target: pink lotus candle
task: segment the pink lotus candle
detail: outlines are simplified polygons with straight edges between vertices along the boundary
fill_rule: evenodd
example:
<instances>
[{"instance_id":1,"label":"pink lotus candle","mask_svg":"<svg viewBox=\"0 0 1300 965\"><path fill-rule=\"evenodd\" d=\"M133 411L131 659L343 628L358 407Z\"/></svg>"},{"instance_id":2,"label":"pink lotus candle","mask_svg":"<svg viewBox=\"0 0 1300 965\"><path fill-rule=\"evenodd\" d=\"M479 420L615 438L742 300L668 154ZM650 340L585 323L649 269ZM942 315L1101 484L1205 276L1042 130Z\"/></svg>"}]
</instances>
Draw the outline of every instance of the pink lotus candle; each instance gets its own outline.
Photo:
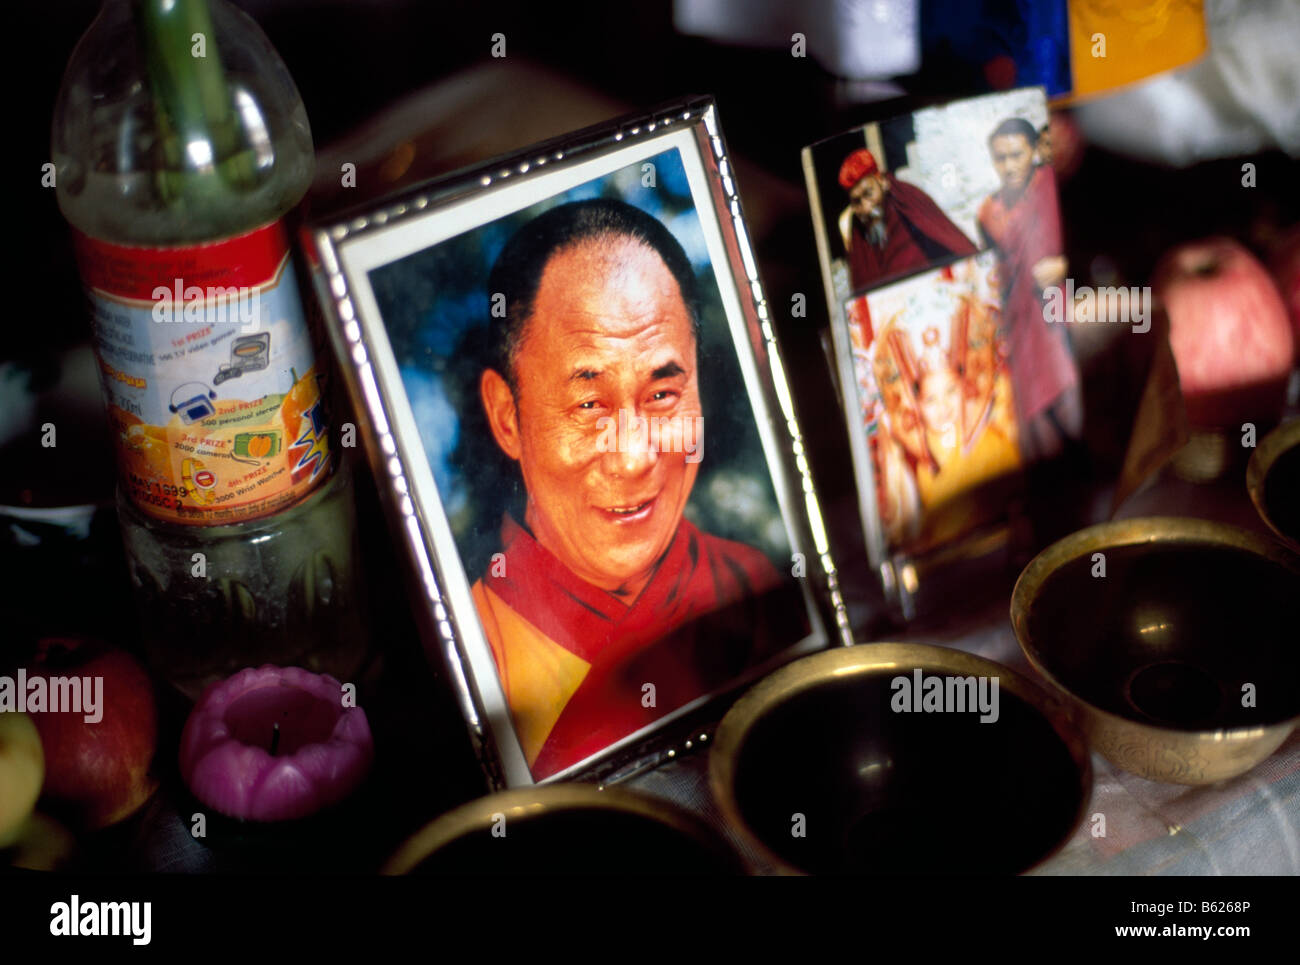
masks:
<instances>
[{"instance_id":1,"label":"pink lotus candle","mask_svg":"<svg viewBox=\"0 0 1300 965\"><path fill-rule=\"evenodd\" d=\"M373 760L373 742L365 713L358 707L344 707L343 688L335 678L292 667L267 666L244 670L207 688L187 720L181 740L179 760L182 777L197 799L229 817L262 822L303 818L345 798L362 782Z\"/></svg>"}]
</instances>

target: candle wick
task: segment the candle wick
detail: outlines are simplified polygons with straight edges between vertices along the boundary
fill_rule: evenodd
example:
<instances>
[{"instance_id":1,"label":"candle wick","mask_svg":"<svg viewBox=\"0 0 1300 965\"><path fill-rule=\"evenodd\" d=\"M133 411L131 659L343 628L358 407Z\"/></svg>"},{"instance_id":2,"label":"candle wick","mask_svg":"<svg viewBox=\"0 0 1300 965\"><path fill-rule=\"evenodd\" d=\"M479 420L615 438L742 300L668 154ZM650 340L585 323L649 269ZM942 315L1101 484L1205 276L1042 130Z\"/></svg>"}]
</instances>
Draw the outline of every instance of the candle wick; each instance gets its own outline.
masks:
<instances>
[{"instance_id":1,"label":"candle wick","mask_svg":"<svg viewBox=\"0 0 1300 965\"><path fill-rule=\"evenodd\" d=\"M276 723L273 723L273 731L270 748L270 756L277 756L277 750L280 738L280 729L277 721Z\"/></svg>"}]
</instances>

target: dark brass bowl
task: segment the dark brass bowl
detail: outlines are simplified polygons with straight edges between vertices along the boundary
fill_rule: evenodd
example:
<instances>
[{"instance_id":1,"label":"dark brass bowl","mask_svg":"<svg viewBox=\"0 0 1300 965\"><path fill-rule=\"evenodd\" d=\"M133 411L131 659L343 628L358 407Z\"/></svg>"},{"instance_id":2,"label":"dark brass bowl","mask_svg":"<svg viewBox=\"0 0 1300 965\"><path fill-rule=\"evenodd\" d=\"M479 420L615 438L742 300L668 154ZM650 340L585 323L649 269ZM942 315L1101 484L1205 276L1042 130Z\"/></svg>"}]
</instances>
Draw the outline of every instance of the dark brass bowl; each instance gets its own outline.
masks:
<instances>
[{"instance_id":1,"label":"dark brass bowl","mask_svg":"<svg viewBox=\"0 0 1300 965\"><path fill-rule=\"evenodd\" d=\"M1282 539L1295 550L1300 551L1300 417L1281 425L1265 436L1253 453L1247 467L1247 489L1257 511L1266 524Z\"/></svg>"},{"instance_id":2,"label":"dark brass bowl","mask_svg":"<svg viewBox=\"0 0 1300 965\"><path fill-rule=\"evenodd\" d=\"M665 801L618 788L601 789L591 784L568 783L516 789L474 800L439 817L407 840L382 868L384 874L477 875L724 875L741 873L738 856L702 822Z\"/></svg>"},{"instance_id":3,"label":"dark brass bowl","mask_svg":"<svg viewBox=\"0 0 1300 965\"><path fill-rule=\"evenodd\" d=\"M1208 784L1240 775L1273 753L1300 719L1300 558L1275 541L1231 526L1194 519L1157 517L1110 522L1076 532L1044 550L1022 573L1012 594L1011 617L1022 650L1043 676L1076 703L1092 745L1116 765L1151 780L1192 785Z\"/></svg>"},{"instance_id":4,"label":"dark brass bowl","mask_svg":"<svg viewBox=\"0 0 1300 965\"><path fill-rule=\"evenodd\" d=\"M725 817L755 851L785 873L1016 873L1029 869L1060 848L1080 822L1091 791L1091 767L1085 742L1068 720L1068 706L1004 666L956 650L916 644L878 643L829 650L795 661L759 682L734 705L721 723L710 756L710 783ZM903 713L892 710L893 679L918 669L926 676L999 678L998 720L982 724L977 713Z\"/></svg>"}]
</instances>

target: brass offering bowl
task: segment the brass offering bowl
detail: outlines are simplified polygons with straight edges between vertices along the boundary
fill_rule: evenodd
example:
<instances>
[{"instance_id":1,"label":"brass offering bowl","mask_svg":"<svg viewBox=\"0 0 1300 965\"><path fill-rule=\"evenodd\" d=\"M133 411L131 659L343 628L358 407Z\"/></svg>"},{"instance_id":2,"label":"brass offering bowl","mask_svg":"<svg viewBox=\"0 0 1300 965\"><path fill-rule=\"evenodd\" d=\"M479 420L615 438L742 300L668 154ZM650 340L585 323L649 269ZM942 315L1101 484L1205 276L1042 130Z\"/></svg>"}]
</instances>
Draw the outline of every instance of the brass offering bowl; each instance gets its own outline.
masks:
<instances>
[{"instance_id":1,"label":"brass offering bowl","mask_svg":"<svg viewBox=\"0 0 1300 965\"><path fill-rule=\"evenodd\" d=\"M1295 550L1300 551L1300 417L1283 424L1265 436L1253 453L1247 467L1247 488L1256 510L1267 525Z\"/></svg>"},{"instance_id":2,"label":"brass offering bowl","mask_svg":"<svg viewBox=\"0 0 1300 965\"><path fill-rule=\"evenodd\" d=\"M1067 536L1038 555L1021 574L1012 595L1011 618L1022 649L1040 674L1075 702L1092 745L1117 766L1152 780L1191 785L1208 784L1240 775L1270 755L1300 721L1300 557L1270 539L1237 528L1198 519L1155 517L1106 522Z\"/></svg>"},{"instance_id":3,"label":"brass offering bowl","mask_svg":"<svg viewBox=\"0 0 1300 965\"><path fill-rule=\"evenodd\" d=\"M593 874L729 875L742 872L738 856L702 822L666 801L618 788L599 788L593 784L563 783L503 791L468 803L431 822L404 843L381 870L386 874L474 875Z\"/></svg>"},{"instance_id":4,"label":"brass offering bowl","mask_svg":"<svg viewBox=\"0 0 1300 965\"><path fill-rule=\"evenodd\" d=\"M1002 665L959 651L917 644L875 643L825 651L793 662L760 681L736 703L721 722L710 756L710 785L724 815L750 847L783 873L1016 873L1029 869L1060 848L1080 822L1091 792L1091 766L1086 744L1069 720L1068 705ZM996 721L982 722L979 711L895 711L893 703L904 691L893 682L902 676L914 684L917 670L925 678L998 680Z\"/></svg>"}]
</instances>

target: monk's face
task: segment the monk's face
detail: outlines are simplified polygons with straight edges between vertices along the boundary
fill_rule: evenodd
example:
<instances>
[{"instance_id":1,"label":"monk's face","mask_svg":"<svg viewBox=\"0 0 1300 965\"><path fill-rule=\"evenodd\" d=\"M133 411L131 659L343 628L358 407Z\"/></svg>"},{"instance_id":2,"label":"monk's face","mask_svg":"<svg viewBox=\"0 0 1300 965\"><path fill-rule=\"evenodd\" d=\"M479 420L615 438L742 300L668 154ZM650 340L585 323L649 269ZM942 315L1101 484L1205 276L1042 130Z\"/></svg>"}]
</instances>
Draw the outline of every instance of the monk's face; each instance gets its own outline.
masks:
<instances>
[{"instance_id":1,"label":"monk's face","mask_svg":"<svg viewBox=\"0 0 1300 965\"><path fill-rule=\"evenodd\" d=\"M861 178L849 191L850 205L857 216L865 221L873 217L882 217L881 207L885 192L884 180L878 175L873 174Z\"/></svg>"},{"instance_id":2,"label":"monk's face","mask_svg":"<svg viewBox=\"0 0 1300 965\"><path fill-rule=\"evenodd\" d=\"M956 425L961 413L961 398L960 385L951 371L945 368L940 368L926 374L921 380L919 398L919 407L927 429L932 432L943 432Z\"/></svg>"},{"instance_id":3,"label":"monk's face","mask_svg":"<svg viewBox=\"0 0 1300 965\"><path fill-rule=\"evenodd\" d=\"M493 371L485 374L482 395L499 445L520 464L528 496L526 522L536 539L579 577L600 588L623 594L639 594L674 537L698 472L702 441L695 340L688 311L675 279L657 252L625 236L589 240L554 254L544 269L515 362L516 394ZM653 419L658 430L644 431Z\"/></svg>"},{"instance_id":4,"label":"monk's face","mask_svg":"<svg viewBox=\"0 0 1300 965\"><path fill-rule=\"evenodd\" d=\"M1034 148L1023 134L1010 134L993 138L990 145L993 164L1005 191L1012 195L1017 195L1023 191L1027 184L1034 167Z\"/></svg>"}]
</instances>

